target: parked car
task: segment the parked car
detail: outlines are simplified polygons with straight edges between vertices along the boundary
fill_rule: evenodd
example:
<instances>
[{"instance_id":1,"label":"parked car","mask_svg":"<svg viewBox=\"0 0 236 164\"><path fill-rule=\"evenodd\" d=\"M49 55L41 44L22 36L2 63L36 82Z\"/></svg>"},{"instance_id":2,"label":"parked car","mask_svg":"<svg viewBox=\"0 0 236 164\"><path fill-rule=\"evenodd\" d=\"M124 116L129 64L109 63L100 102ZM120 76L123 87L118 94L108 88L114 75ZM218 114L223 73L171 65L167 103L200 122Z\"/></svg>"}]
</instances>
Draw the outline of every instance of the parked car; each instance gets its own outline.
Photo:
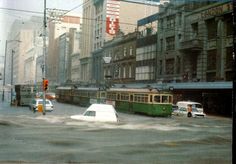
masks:
<instances>
[{"instance_id":1,"label":"parked car","mask_svg":"<svg viewBox=\"0 0 236 164\"><path fill-rule=\"evenodd\" d=\"M43 99L35 98L37 99L33 99L31 102L29 106L29 108L35 112L38 111L38 107L39 105L43 105ZM54 108L52 102L50 100L46 99L45 101L46 109L45 111L53 111Z\"/></svg>"},{"instance_id":2,"label":"parked car","mask_svg":"<svg viewBox=\"0 0 236 164\"><path fill-rule=\"evenodd\" d=\"M178 101L176 104L177 107L178 105L178 108L183 107L187 108L190 104L192 107L192 108L196 108L197 110L197 111L201 112L205 112L204 111L202 104L197 102L189 101Z\"/></svg>"},{"instance_id":3,"label":"parked car","mask_svg":"<svg viewBox=\"0 0 236 164\"><path fill-rule=\"evenodd\" d=\"M189 117L187 108L183 107L182 107L178 108L178 109L173 111L172 114L173 115L180 116L184 116ZM205 113L202 112L197 110L197 108L192 108L191 116L194 117L205 117L206 116Z\"/></svg>"},{"instance_id":4,"label":"parked car","mask_svg":"<svg viewBox=\"0 0 236 164\"><path fill-rule=\"evenodd\" d=\"M93 104L81 115L73 115L70 117L71 119L87 121L104 122L118 122L118 115L115 109L112 105L104 104Z\"/></svg>"}]
</instances>

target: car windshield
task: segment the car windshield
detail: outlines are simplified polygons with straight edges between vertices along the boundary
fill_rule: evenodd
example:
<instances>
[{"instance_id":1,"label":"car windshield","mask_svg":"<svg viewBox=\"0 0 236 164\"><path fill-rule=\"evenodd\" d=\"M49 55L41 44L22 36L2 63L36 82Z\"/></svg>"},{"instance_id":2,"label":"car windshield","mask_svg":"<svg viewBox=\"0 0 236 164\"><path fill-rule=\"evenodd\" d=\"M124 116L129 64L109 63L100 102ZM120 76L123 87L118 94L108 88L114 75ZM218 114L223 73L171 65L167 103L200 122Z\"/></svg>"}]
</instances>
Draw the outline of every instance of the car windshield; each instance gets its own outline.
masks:
<instances>
[{"instance_id":1,"label":"car windshield","mask_svg":"<svg viewBox=\"0 0 236 164\"><path fill-rule=\"evenodd\" d=\"M196 109L198 108L193 107L192 110L192 112L200 112Z\"/></svg>"},{"instance_id":2,"label":"car windshield","mask_svg":"<svg viewBox=\"0 0 236 164\"><path fill-rule=\"evenodd\" d=\"M202 108L202 105L200 104L193 104L192 107L201 108Z\"/></svg>"},{"instance_id":3,"label":"car windshield","mask_svg":"<svg viewBox=\"0 0 236 164\"><path fill-rule=\"evenodd\" d=\"M90 116L95 117L96 116L96 112L94 111L86 111L84 115L85 116Z\"/></svg>"},{"instance_id":4,"label":"car windshield","mask_svg":"<svg viewBox=\"0 0 236 164\"><path fill-rule=\"evenodd\" d=\"M39 103L37 104L43 104L43 100L41 100L37 102ZM50 104L51 103L47 100L46 99L46 104Z\"/></svg>"}]
</instances>

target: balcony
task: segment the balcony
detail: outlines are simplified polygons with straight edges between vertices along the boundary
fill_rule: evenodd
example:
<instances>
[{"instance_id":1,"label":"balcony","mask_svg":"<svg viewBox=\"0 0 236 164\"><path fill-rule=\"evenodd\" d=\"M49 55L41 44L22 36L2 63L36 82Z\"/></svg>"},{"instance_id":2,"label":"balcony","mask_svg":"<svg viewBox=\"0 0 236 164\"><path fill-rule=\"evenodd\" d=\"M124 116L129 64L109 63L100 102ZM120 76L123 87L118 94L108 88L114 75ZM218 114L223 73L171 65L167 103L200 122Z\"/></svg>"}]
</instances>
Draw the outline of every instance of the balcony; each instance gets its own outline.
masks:
<instances>
[{"instance_id":1,"label":"balcony","mask_svg":"<svg viewBox=\"0 0 236 164\"><path fill-rule=\"evenodd\" d=\"M180 42L180 50L183 51L201 51L203 49L203 45L201 40L199 39L190 39L192 40L187 40Z\"/></svg>"}]
</instances>

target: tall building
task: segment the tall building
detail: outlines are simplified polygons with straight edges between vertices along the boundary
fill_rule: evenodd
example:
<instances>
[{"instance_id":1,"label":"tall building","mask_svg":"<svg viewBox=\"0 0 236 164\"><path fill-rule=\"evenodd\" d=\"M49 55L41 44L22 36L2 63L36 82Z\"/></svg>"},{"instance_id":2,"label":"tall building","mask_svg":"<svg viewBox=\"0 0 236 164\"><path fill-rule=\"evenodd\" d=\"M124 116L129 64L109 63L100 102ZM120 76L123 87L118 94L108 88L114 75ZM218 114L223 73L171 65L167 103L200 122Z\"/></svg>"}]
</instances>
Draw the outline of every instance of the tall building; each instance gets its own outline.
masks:
<instances>
[{"instance_id":1,"label":"tall building","mask_svg":"<svg viewBox=\"0 0 236 164\"><path fill-rule=\"evenodd\" d=\"M55 84L55 85L59 84L58 80L59 76L59 70L58 66L60 53L59 50L60 42L60 36L64 34L68 33L71 28L80 29L80 25L81 21L79 16L68 16L63 14L67 11L63 11L54 9L53 10L49 10L49 12L51 16L49 20L48 29L49 33L48 34L49 40L48 47L48 52L46 55L46 77L50 82L51 85ZM55 21L55 19L56 18L59 20Z\"/></svg>"},{"instance_id":2,"label":"tall building","mask_svg":"<svg viewBox=\"0 0 236 164\"><path fill-rule=\"evenodd\" d=\"M158 19L158 13L155 14L150 16L149 16L138 21L137 29L138 33L137 41L136 46L136 65L135 78L136 82L154 82L156 78L156 73L157 67L158 65L156 64L157 58L157 35L158 27L157 29Z\"/></svg>"},{"instance_id":3,"label":"tall building","mask_svg":"<svg viewBox=\"0 0 236 164\"><path fill-rule=\"evenodd\" d=\"M42 39L39 35L41 29L40 28L42 24L42 18L40 17L33 17L29 20L24 22L22 21L16 20L13 24L11 28L11 33L8 38L9 42L7 46L6 61L6 81L5 79L6 84L10 83L12 79L13 84L32 83L34 83L35 79L35 69L37 54L38 56L41 52L42 44Z\"/></svg>"},{"instance_id":4,"label":"tall building","mask_svg":"<svg viewBox=\"0 0 236 164\"><path fill-rule=\"evenodd\" d=\"M83 17L84 21L82 29L82 35L81 68L82 73L81 77L84 82L91 82L95 80L92 77L92 65L94 65L91 60L93 52L97 51L104 46L104 42L112 39L118 31L122 31L125 35L136 30L137 26L137 20L150 15L159 11L159 6L151 6L147 4L143 3L143 4L135 2L129 1L105 0L94 0L92 1L84 0Z\"/></svg>"}]
</instances>

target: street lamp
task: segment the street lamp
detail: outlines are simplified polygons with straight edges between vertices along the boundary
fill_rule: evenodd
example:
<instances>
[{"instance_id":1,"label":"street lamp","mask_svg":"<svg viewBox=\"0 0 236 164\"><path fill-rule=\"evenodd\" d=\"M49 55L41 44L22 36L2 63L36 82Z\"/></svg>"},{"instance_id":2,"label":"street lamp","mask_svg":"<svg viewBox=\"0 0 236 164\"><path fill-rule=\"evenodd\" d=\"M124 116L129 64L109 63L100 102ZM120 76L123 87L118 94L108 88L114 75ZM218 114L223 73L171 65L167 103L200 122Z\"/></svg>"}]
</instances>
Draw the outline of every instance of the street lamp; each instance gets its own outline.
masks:
<instances>
[{"instance_id":1,"label":"street lamp","mask_svg":"<svg viewBox=\"0 0 236 164\"><path fill-rule=\"evenodd\" d=\"M6 61L7 51L8 43L16 41L14 42L22 42L19 40L6 40L5 46L5 50L4 65L4 70L3 85L3 90L2 97L2 101L4 101L4 93L5 87L4 89L5 85L5 79L6 75L5 77L6 71Z\"/></svg>"},{"instance_id":2,"label":"street lamp","mask_svg":"<svg viewBox=\"0 0 236 164\"><path fill-rule=\"evenodd\" d=\"M15 52L16 51L12 50L11 61L11 99L10 104L12 104L12 100L13 90L13 56Z\"/></svg>"}]
</instances>

